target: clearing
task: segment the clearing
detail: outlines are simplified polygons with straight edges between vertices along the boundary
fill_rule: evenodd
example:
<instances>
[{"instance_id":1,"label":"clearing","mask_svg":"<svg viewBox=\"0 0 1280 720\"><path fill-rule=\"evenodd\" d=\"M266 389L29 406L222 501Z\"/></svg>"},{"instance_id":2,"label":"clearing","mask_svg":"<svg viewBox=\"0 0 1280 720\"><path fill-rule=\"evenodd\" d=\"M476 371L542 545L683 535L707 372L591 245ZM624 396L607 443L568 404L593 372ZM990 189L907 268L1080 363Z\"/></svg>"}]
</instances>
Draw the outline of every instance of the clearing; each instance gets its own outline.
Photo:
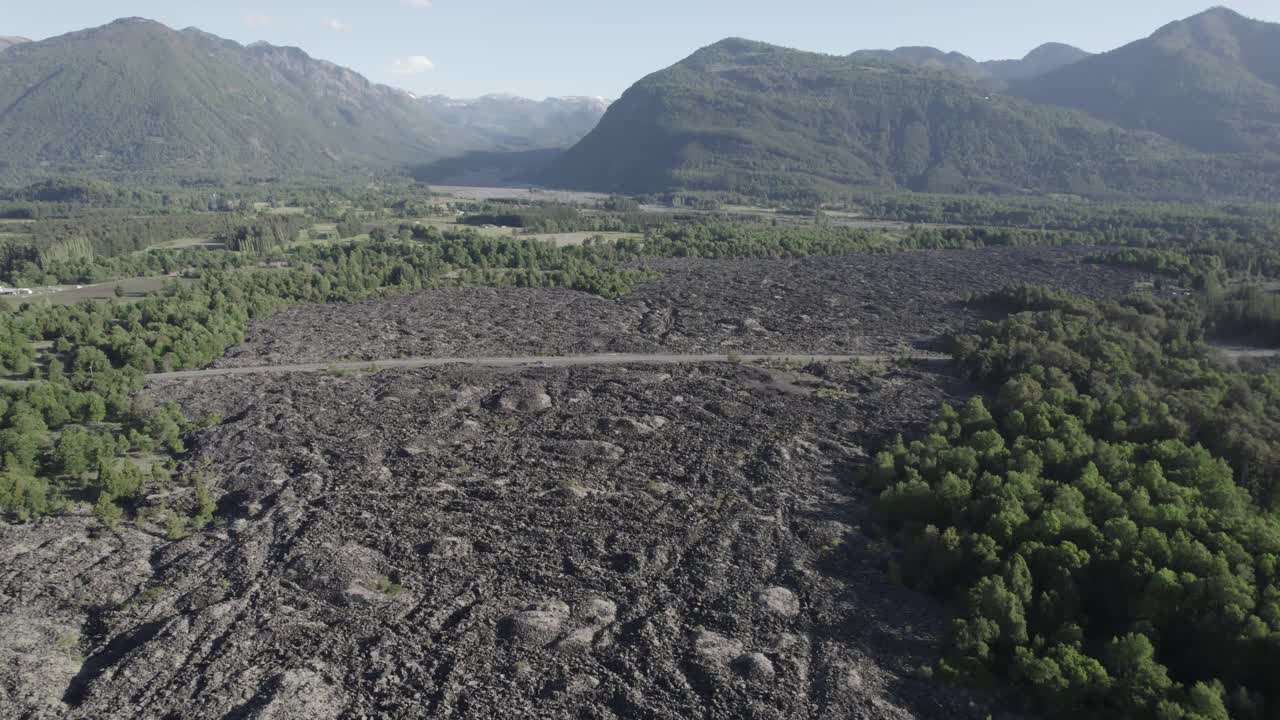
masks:
<instances>
[{"instance_id":1,"label":"clearing","mask_svg":"<svg viewBox=\"0 0 1280 720\"><path fill-rule=\"evenodd\" d=\"M136 302L142 299L149 293L159 290L169 282L188 283L193 281L186 278L167 276L150 276L129 278L78 287L73 285L62 285L33 288L35 294L27 296L6 296L0 297L12 307L16 307L24 303L35 303L46 302L57 305L73 305L84 300L104 300L117 299L123 302ZM118 297L115 293L116 286L122 288L123 295Z\"/></svg>"}]
</instances>

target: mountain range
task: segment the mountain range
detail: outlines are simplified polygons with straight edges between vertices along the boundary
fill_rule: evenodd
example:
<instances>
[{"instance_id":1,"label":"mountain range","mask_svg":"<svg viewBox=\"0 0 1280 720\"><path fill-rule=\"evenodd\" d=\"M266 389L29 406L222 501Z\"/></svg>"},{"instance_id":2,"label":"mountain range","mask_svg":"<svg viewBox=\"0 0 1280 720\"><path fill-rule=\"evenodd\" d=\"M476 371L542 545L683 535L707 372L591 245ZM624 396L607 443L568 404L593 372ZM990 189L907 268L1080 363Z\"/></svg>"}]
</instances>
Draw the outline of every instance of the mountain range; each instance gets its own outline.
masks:
<instances>
[{"instance_id":1,"label":"mountain range","mask_svg":"<svg viewBox=\"0 0 1280 720\"><path fill-rule=\"evenodd\" d=\"M1158 198L1280 198L1280 27L1216 7L1116 50L1094 55L1064 44L1042 44L1022 59L980 62L961 54L928 48L859 51L843 56L809 53L731 37L638 81L614 103L596 98L552 98L541 102L497 95L468 100L414 96L293 48L261 44L243 45L193 29L177 30L136 17L41 41L0 37L0 180L73 174L140 180L312 177L411 171L420 177L482 177L629 193L696 189L804 199L864 188L949 192L1049 192Z\"/></svg>"},{"instance_id":2,"label":"mountain range","mask_svg":"<svg viewBox=\"0 0 1280 720\"><path fill-rule=\"evenodd\" d=\"M1112 52L1092 56L1065 46L1047 46L1014 63L983 64L931 49L861 52L843 57L804 52L740 39L723 40L639 81L612 105L596 129L542 172L541 180L551 184L633 193L676 189L721 190L783 198L808 197L860 187L938 192L1056 192L1189 199L1212 197L1280 198L1280 77L1280 25L1251 20L1224 8L1214 8Z\"/></svg>"}]
</instances>

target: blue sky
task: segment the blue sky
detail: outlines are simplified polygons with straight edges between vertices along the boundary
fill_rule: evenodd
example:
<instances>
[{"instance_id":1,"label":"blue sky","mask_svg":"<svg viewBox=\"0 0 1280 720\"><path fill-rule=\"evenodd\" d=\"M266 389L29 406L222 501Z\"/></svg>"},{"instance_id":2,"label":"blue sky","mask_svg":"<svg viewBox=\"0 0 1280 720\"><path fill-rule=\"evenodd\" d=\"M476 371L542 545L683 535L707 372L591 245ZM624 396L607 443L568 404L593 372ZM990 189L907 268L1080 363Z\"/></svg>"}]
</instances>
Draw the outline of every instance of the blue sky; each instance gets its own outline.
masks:
<instances>
[{"instance_id":1,"label":"blue sky","mask_svg":"<svg viewBox=\"0 0 1280 720\"><path fill-rule=\"evenodd\" d=\"M644 3L609 0L241 0L0 0L0 35L21 35L39 39L129 16L149 17L178 28L192 26L245 43L257 40L302 47L311 54L352 68L373 79L420 93L470 97L497 91L539 98L556 94L616 97L634 81L726 36L740 36L808 50L843 54L858 49L927 44L963 52L981 60L1018 57L1044 41L1068 42L1092 51L1107 50L1146 35L1167 22L1205 10L1214 0L916 0L909 2L850 0L653 0ZM1238 0L1229 6L1250 17L1280 22L1280 3L1275 0Z\"/></svg>"}]
</instances>

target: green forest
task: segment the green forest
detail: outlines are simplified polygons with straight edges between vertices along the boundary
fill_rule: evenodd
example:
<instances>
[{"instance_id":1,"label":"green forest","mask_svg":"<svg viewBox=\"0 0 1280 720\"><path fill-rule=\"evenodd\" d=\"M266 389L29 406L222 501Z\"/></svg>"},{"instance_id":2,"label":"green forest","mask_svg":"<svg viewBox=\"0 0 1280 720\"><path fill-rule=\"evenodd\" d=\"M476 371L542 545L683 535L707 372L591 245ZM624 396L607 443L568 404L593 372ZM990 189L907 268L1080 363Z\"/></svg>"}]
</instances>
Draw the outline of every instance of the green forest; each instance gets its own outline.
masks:
<instances>
[{"instance_id":1,"label":"green forest","mask_svg":"<svg viewBox=\"0 0 1280 720\"><path fill-rule=\"evenodd\" d=\"M1196 302L1135 297L1119 302L1097 302L1031 288L1015 288L988 299L1013 314L955 339L954 358L961 372L985 391L962 405L946 407L925 435L909 442L900 440L878 454L867 475L884 529L903 548L891 571L912 587L949 596L958 606L941 672L975 682L999 676L1029 688L1038 708L1055 717L1181 718L1272 718L1280 700L1274 680L1280 669L1280 425L1280 372L1253 374L1213 364L1202 343L1207 318Z\"/></svg>"}]
</instances>

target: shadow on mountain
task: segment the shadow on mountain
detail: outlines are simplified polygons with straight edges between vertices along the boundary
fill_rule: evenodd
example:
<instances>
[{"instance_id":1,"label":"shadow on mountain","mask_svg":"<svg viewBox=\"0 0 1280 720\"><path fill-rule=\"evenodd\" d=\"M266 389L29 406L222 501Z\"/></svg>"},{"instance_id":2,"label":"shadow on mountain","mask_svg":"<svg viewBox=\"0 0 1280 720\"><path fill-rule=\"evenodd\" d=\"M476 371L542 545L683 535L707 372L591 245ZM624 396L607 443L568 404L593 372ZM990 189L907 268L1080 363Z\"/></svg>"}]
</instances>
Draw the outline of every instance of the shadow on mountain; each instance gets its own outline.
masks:
<instances>
[{"instance_id":1,"label":"shadow on mountain","mask_svg":"<svg viewBox=\"0 0 1280 720\"><path fill-rule=\"evenodd\" d=\"M545 169L563 153L564 149L539 149L518 152L486 151L470 152L462 156L444 159L411 168L411 175L420 182L455 185L495 186L534 183Z\"/></svg>"}]
</instances>

